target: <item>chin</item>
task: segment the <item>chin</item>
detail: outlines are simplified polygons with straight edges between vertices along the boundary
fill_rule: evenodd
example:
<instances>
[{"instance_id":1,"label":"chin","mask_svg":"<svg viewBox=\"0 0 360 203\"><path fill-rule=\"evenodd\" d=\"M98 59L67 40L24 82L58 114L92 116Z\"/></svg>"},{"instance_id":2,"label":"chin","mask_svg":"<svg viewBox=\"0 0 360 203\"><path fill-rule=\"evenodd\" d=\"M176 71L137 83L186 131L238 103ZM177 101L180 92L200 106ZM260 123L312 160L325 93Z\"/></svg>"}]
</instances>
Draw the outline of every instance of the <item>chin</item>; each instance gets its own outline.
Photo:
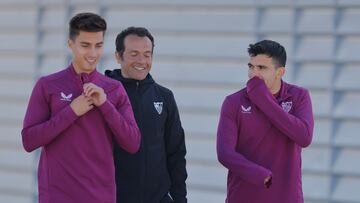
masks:
<instances>
[{"instance_id":1,"label":"chin","mask_svg":"<svg viewBox=\"0 0 360 203\"><path fill-rule=\"evenodd\" d=\"M145 79L145 77L138 77L135 79L140 81Z\"/></svg>"},{"instance_id":2,"label":"chin","mask_svg":"<svg viewBox=\"0 0 360 203\"><path fill-rule=\"evenodd\" d=\"M96 68L96 67L92 68L87 69L87 73L88 71L89 73L94 71Z\"/></svg>"},{"instance_id":3,"label":"chin","mask_svg":"<svg viewBox=\"0 0 360 203\"><path fill-rule=\"evenodd\" d=\"M134 77L133 78L137 80L141 80L145 79L147 74L135 74L133 75Z\"/></svg>"}]
</instances>

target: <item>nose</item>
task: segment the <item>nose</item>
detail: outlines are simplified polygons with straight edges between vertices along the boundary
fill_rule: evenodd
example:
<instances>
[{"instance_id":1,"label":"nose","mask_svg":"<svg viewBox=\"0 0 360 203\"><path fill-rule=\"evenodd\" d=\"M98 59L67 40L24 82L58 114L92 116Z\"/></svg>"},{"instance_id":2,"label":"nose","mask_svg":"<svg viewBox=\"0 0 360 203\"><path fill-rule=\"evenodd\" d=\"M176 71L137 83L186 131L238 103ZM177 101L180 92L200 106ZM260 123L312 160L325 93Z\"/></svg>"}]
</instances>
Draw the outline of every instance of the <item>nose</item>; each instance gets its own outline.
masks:
<instances>
[{"instance_id":1,"label":"nose","mask_svg":"<svg viewBox=\"0 0 360 203\"><path fill-rule=\"evenodd\" d=\"M92 57L96 57L96 54L97 52L95 47L92 47L89 51L89 55Z\"/></svg>"},{"instance_id":2,"label":"nose","mask_svg":"<svg viewBox=\"0 0 360 203\"><path fill-rule=\"evenodd\" d=\"M137 62L142 64L146 63L146 59L145 56L144 56L140 54L137 59Z\"/></svg>"},{"instance_id":3,"label":"nose","mask_svg":"<svg viewBox=\"0 0 360 203\"><path fill-rule=\"evenodd\" d=\"M251 67L253 68L249 68L248 71L248 77L250 78L254 77L254 76L259 74L259 69L256 67Z\"/></svg>"}]
</instances>

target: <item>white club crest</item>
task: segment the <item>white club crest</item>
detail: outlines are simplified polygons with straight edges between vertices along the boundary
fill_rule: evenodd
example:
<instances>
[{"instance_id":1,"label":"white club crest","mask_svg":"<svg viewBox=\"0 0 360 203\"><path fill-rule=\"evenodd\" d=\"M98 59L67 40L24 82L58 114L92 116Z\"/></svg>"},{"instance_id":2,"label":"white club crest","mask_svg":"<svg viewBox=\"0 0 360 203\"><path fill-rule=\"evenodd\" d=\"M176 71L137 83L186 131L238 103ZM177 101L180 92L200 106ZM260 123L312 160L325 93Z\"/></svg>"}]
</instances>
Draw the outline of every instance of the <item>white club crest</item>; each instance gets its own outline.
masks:
<instances>
[{"instance_id":1,"label":"white club crest","mask_svg":"<svg viewBox=\"0 0 360 203\"><path fill-rule=\"evenodd\" d=\"M159 115L162 113L163 106L163 102L154 102L154 106Z\"/></svg>"},{"instance_id":2,"label":"white club crest","mask_svg":"<svg viewBox=\"0 0 360 203\"><path fill-rule=\"evenodd\" d=\"M289 112L291 110L292 106L292 101L288 102L282 102L281 105L283 110L287 112Z\"/></svg>"},{"instance_id":3,"label":"white club crest","mask_svg":"<svg viewBox=\"0 0 360 203\"><path fill-rule=\"evenodd\" d=\"M61 95L61 99L59 100L67 101L71 101L72 94L66 95L65 93L61 92L60 95Z\"/></svg>"}]
</instances>

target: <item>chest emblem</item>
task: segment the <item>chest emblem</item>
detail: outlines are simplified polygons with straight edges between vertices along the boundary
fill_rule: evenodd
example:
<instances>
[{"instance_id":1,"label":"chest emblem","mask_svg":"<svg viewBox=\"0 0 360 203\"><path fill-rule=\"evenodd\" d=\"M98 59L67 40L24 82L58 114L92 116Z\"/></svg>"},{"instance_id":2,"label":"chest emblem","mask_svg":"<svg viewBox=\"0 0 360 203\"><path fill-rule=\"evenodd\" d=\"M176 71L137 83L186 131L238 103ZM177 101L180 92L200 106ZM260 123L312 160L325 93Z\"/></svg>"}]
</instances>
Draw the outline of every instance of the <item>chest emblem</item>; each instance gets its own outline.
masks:
<instances>
[{"instance_id":1,"label":"chest emblem","mask_svg":"<svg viewBox=\"0 0 360 203\"><path fill-rule=\"evenodd\" d=\"M73 95L72 94L66 95L66 94L62 92L60 93L61 97L60 100L67 101L71 101L71 99Z\"/></svg>"},{"instance_id":2,"label":"chest emblem","mask_svg":"<svg viewBox=\"0 0 360 203\"><path fill-rule=\"evenodd\" d=\"M163 107L163 102L154 102L154 106L159 115L162 113Z\"/></svg>"},{"instance_id":3,"label":"chest emblem","mask_svg":"<svg viewBox=\"0 0 360 203\"><path fill-rule=\"evenodd\" d=\"M242 105L241 106L242 113L251 113L251 106L245 107Z\"/></svg>"},{"instance_id":4,"label":"chest emblem","mask_svg":"<svg viewBox=\"0 0 360 203\"><path fill-rule=\"evenodd\" d=\"M292 101L288 102L282 102L281 105L283 110L287 112L289 112L291 110L292 106Z\"/></svg>"}]
</instances>

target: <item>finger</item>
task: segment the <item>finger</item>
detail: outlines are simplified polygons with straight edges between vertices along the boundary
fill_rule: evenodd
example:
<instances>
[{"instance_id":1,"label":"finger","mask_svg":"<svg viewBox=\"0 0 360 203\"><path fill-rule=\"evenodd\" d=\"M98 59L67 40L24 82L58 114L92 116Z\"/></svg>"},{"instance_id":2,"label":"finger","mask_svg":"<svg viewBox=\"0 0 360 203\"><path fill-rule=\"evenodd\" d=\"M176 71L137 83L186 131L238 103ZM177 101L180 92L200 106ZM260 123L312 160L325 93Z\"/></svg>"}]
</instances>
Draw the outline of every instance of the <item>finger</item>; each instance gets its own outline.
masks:
<instances>
[{"instance_id":1,"label":"finger","mask_svg":"<svg viewBox=\"0 0 360 203\"><path fill-rule=\"evenodd\" d=\"M93 102L90 100L86 100L84 104L84 106L89 107L93 105Z\"/></svg>"},{"instance_id":2,"label":"finger","mask_svg":"<svg viewBox=\"0 0 360 203\"><path fill-rule=\"evenodd\" d=\"M93 89L93 87L89 86L85 89L84 94L85 92L85 96L90 97L92 93Z\"/></svg>"},{"instance_id":3,"label":"finger","mask_svg":"<svg viewBox=\"0 0 360 203\"><path fill-rule=\"evenodd\" d=\"M252 79L252 78L257 76L257 74L253 72L249 74L249 78Z\"/></svg>"},{"instance_id":4,"label":"finger","mask_svg":"<svg viewBox=\"0 0 360 203\"><path fill-rule=\"evenodd\" d=\"M88 85L86 84L84 84L83 87L83 93L85 96L88 88Z\"/></svg>"},{"instance_id":5,"label":"finger","mask_svg":"<svg viewBox=\"0 0 360 203\"><path fill-rule=\"evenodd\" d=\"M263 78L260 74L256 73L254 73L253 77L258 77L259 79L263 79Z\"/></svg>"},{"instance_id":6,"label":"finger","mask_svg":"<svg viewBox=\"0 0 360 203\"><path fill-rule=\"evenodd\" d=\"M84 95L87 96L88 96L88 92L90 88L90 86L88 85L84 85L83 90Z\"/></svg>"},{"instance_id":7,"label":"finger","mask_svg":"<svg viewBox=\"0 0 360 203\"><path fill-rule=\"evenodd\" d=\"M74 99L74 102L79 103L80 103L80 104L84 102L84 100L85 100L83 95L81 95Z\"/></svg>"},{"instance_id":8,"label":"finger","mask_svg":"<svg viewBox=\"0 0 360 203\"><path fill-rule=\"evenodd\" d=\"M84 83L83 86L84 89L89 86L91 86L92 83Z\"/></svg>"},{"instance_id":9,"label":"finger","mask_svg":"<svg viewBox=\"0 0 360 203\"><path fill-rule=\"evenodd\" d=\"M90 104L94 104L94 99L90 97L88 100L89 105Z\"/></svg>"},{"instance_id":10,"label":"finger","mask_svg":"<svg viewBox=\"0 0 360 203\"><path fill-rule=\"evenodd\" d=\"M261 79L263 79L263 76L259 73L258 73L255 75Z\"/></svg>"},{"instance_id":11,"label":"finger","mask_svg":"<svg viewBox=\"0 0 360 203\"><path fill-rule=\"evenodd\" d=\"M254 76L254 74L253 73L249 73L248 76L251 80Z\"/></svg>"},{"instance_id":12,"label":"finger","mask_svg":"<svg viewBox=\"0 0 360 203\"><path fill-rule=\"evenodd\" d=\"M91 83L85 83L83 86L84 89L91 87L97 87L95 84Z\"/></svg>"},{"instance_id":13,"label":"finger","mask_svg":"<svg viewBox=\"0 0 360 203\"><path fill-rule=\"evenodd\" d=\"M83 89L86 96L87 95L88 97L88 91L93 88L93 87L92 83L87 83L83 85Z\"/></svg>"},{"instance_id":14,"label":"finger","mask_svg":"<svg viewBox=\"0 0 360 203\"><path fill-rule=\"evenodd\" d=\"M92 89L90 89L87 93L88 97L93 97L94 95L95 92L96 94L96 90Z\"/></svg>"},{"instance_id":15,"label":"finger","mask_svg":"<svg viewBox=\"0 0 360 203\"><path fill-rule=\"evenodd\" d=\"M92 104L88 104L88 109L92 109L94 105Z\"/></svg>"}]
</instances>

